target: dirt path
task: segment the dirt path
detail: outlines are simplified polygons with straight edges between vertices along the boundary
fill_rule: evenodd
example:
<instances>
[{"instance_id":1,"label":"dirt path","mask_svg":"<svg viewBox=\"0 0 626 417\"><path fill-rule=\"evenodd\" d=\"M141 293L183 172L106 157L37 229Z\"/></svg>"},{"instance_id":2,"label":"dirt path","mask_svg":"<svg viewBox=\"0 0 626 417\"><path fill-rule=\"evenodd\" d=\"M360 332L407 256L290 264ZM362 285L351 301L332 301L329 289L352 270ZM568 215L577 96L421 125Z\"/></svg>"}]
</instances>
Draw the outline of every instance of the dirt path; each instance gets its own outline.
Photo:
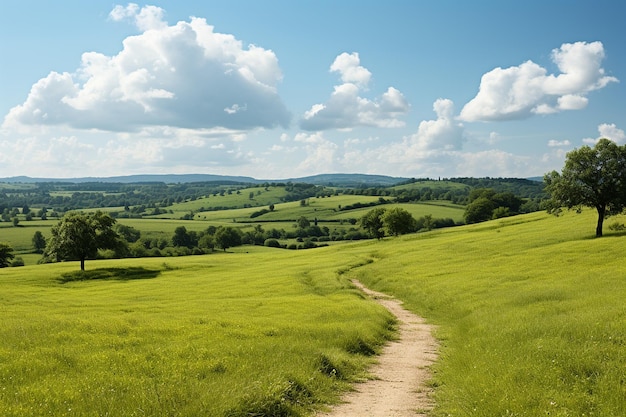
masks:
<instances>
[{"instance_id":1,"label":"dirt path","mask_svg":"<svg viewBox=\"0 0 626 417\"><path fill-rule=\"evenodd\" d=\"M403 308L401 302L384 294L367 289L359 281L353 280L354 285L385 307L399 319L399 339L386 345L379 359L379 363L370 370L375 379L355 385L355 391L347 393L340 404L326 413L316 414L319 417L407 417L426 416L426 412L431 409L433 405L430 395L432 390L425 385L430 375L428 367L434 362L437 356L437 343L431 333L432 326L425 324L424 320Z\"/></svg>"}]
</instances>

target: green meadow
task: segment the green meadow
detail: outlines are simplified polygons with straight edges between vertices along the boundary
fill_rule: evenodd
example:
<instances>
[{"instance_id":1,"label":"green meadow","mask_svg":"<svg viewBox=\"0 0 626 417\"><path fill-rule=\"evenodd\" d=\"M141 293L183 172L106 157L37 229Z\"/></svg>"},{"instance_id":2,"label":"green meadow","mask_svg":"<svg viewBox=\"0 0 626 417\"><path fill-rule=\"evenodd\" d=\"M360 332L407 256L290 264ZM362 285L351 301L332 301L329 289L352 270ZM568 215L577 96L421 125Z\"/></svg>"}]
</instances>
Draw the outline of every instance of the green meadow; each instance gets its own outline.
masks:
<instances>
[{"instance_id":1,"label":"green meadow","mask_svg":"<svg viewBox=\"0 0 626 417\"><path fill-rule=\"evenodd\" d=\"M354 290L348 281L356 277L371 288L400 298L406 307L434 324L441 349L430 380L436 403L432 416L626 416L626 267L624 260L625 232L605 230L605 238L594 239L595 212L587 209L580 214L569 212L560 217L534 213L477 224L403 236L296 251L247 246L225 253L189 257L88 261L86 275L77 274L78 264L73 262L0 269L0 296L3 318L0 328L0 414L7 416L39 415L304 416L338 400L338 394L365 376L381 345L394 336L394 321L386 311ZM626 220L624 216L608 219L605 226Z\"/></svg>"},{"instance_id":2,"label":"green meadow","mask_svg":"<svg viewBox=\"0 0 626 417\"><path fill-rule=\"evenodd\" d=\"M437 231L385 241L370 247L374 262L352 273L373 289L392 294L405 302L405 306L438 326L437 336L441 343L440 359L434 368L432 384L436 389L436 416L626 416L626 267L623 250L626 234L607 231L604 238L594 239L595 211L587 210L579 215L570 212L559 218L540 213L513 217L466 227ZM624 216L606 221L624 223Z\"/></svg>"},{"instance_id":3,"label":"green meadow","mask_svg":"<svg viewBox=\"0 0 626 417\"><path fill-rule=\"evenodd\" d=\"M0 270L0 300L3 320L0 329L0 412L3 416L84 415L135 416L143 415L200 416L300 415L336 397L336 390L347 388L347 383L362 377L378 346L392 335L393 319L384 309L363 299L337 272L349 265L329 251L317 254L320 264L312 270L308 253L257 248L253 253L231 253L167 259L152 259L90 262L85 275L78 274L75 262ZM356 254L351 261L364 262Z\"/></svg>"}]
</instances>

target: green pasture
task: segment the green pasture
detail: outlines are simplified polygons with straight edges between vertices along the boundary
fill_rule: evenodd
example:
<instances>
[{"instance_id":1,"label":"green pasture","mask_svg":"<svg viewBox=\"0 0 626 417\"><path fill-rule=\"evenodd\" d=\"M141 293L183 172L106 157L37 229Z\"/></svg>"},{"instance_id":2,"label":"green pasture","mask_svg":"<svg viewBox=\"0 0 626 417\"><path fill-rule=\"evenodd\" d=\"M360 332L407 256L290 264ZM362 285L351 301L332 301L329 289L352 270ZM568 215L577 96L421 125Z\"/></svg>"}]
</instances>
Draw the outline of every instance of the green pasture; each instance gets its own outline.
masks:
<instances>
[{"instance_id":1,"label":"green pasture","mask_svg":"<svg viewBox=\"0 0 626 417\"><path fill-rule=\"evenodd\" d=\"M397 185L388 188L399 190L410 190L417 189L421 190L427 187L433 190L445 189L458 190L465 190L471 188L464 184L456 182L445 180L440 181L432 180L426 181L417 181L412 183L406 184Z\"/></svg>"},{"instance_id":2,"label":"green pasture","mask_svg":"<svg viewBox=\"0 0 626 417\"><path fill-rule=\"evenodd\" d=\"M541 212L479 224L386 240L377 244L368 243L373 262L353 272L355 276L374 289L395 295L405 301L405 306L436 324L441 346L431 385L436 388L436 416L626 416L626 268L624 257L625 233L606 230L604 238L594 239L595 211L587 210L581 214L569 213L557 218ZM606 223L625 222L626 217L609 218Z\"/></svg>"},{"instance_id":3,"label":"green pasture","mask_svg":"<svg viewBox=\"0 0 626 417\"><path fill-rule=\"evenodd\" d=\"M380 197L347 195L329 197L307 199L307 204L303 207L299 201L276 204L274 210L253 219L249 216L263 208L256 207L219 211L207 211L196 214L195 219L218 222L248 222L252 221L269 222L288 220L294 221L303 216L312 221L316 218L321 221L327 221L336 222L341 220L358 219L375 207L367 207L345 210L339 210L358 203L365 204L378 202ZM416 218L431 214L435 218L451 218L459 223L463 220L464 206L456 205L444 200L415 203L387 204L380 206L386 208L400 207L408 211Z\"/></svg>"},{"instance_id":4,"label":"green pasture","mask_svg":"<svg viewBox=\"0 0 626 417\"><path fill-rule=\"evenodd\" d=\"M352 381L362 378L381 342L392 335L393 321L388 312L349 287L339 271L367 260L357 255L339 258L330 250L321 250L314 255L319 265L311 269L310 253L258 248L250 253L230 253L180 258L109 261L88 261L86 275L77 274L77 262L0 269L0 300L3 316L0 332L0 413L4 416L85 416L89 415L128 416L158 415L181 416L283 416L304 414L337 399L337 394Z\"/></svg>"},{"instance_id":5,"label":"green pasture","mask_svg":"<svg viewBox=\"0 0 626 417\"><path fill-rule=\"evenodd\" d=\"M223 195L220 194L207 196L193 201L188 201L180 203L176 203L166 209L176 212L187 213L191 211L199 211L203 208L208 209L219 207L236 208L243 208L245 204L253 207L266 206L280 202L282 197L286 195L285 187L267 187L267 189L262 187L250 187L234 191L230 194L226 193ZM250 199L250 193L254 195Z\"/></svg>"}]
</instances>

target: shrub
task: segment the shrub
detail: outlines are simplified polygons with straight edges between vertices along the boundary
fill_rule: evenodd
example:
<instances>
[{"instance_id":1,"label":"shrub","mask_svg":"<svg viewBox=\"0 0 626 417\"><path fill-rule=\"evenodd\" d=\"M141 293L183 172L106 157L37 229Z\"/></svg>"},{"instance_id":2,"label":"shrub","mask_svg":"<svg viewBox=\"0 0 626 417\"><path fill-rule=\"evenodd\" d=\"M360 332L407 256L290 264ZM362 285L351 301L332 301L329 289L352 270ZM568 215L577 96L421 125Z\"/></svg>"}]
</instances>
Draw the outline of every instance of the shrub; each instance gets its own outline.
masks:
<instances>
[{"instance_id":1,"label":"shrub","mask_svg":"<svg viewBox=\"0 0 626 417\"><path fill-rule=\"evenodd\" d=\"M10 267L16 267L23 266L25 265L24 261L21 257L17 256L12 261L10 265L12 266Z\"/></svg>"},{"instance_id":2,"label":"shrub","mask_svg":"<svg viewBox=\"0 0 626 417\"><path fill-rule=\"evenodd\" d=\"M264 246L271 247L280 248L281 246L278 240L272 238L270 239L266 239L264 243Z\"/></svg>"}]
</instances>

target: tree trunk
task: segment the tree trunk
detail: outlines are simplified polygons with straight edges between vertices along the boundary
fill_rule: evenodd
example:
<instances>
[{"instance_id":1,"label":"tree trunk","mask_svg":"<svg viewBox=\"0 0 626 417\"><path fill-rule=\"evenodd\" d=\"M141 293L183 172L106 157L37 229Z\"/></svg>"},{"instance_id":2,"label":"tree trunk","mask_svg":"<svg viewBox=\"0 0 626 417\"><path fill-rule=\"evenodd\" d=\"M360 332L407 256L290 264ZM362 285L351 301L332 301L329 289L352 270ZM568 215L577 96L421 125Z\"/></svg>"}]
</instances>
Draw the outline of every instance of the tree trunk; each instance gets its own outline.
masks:
<instances>
[{"instance_id":1,"label":"tree trunk","mask_svg":"<svg viewBox=\"0 0 626 417\"><path fill-rule=\"evenodd\" d=\"M86 259L82 258L80 260L81 271L84 271L85 269L85 260Z\"/></svg>"},{"instance_id":2,"label":"tree trunk","mask_svg":"<svg viewBox=\"0 0 626 417\"><path fill-rule=\"evenodd\" d=\"M602 237L603 235L603 222L605 217L606 211L606 206L599 206L595 208L597 208L598 216L596 231L596 237Z\"/></svg>"}]
</instances>

